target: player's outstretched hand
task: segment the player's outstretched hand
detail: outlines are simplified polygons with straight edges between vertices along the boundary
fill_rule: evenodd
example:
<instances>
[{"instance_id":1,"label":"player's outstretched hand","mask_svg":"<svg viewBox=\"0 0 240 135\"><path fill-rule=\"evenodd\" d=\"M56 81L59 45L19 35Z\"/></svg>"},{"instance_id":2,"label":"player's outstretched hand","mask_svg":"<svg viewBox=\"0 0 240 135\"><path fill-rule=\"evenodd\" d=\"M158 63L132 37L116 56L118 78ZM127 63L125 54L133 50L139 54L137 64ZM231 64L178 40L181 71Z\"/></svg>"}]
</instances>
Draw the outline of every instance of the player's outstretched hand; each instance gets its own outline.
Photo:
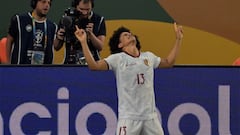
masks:
<instances>
[{"instance_id":1,"label":"player's outstretched hand","mask_svg":"<svg viewBox=\"0 0 240 135\"><path fill-rule=\"evenodd\" d=\"M86 42L87 37L86 33L84 29L80 29L77 25L76 27L75 25L76 29L75 33L74 33L76 37L81 43Z\"/></svg>"},{"instance_id":2,"label":"player's outstretched hand","mask_svg":"<svg viewBox=\"0 0 240 135\"><path fill-rule=\"evenodd\" d=\"M181 40L183 37L183 30L182 26L178 26L175 21L174 24L174 28L176 36L176 39Z\"/></svg>"}]
</instances>

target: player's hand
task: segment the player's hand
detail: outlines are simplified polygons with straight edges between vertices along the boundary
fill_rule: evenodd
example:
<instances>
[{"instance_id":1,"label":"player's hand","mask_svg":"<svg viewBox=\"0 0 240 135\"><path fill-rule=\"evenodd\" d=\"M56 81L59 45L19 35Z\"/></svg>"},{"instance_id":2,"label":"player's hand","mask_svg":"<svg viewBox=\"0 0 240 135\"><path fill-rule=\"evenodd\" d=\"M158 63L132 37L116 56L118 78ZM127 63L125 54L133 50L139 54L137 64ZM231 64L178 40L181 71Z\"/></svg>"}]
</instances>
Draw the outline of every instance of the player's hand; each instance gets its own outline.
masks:
<instances>
[{"instance_id":1,"label":"player's hand","mask_svg":"<svg viewBox=\"0 0 240 135\"><path fill-rule=\"evenodd\" d=\"M174 23L174 28L176 36L177 41L178 40L181 40L183 37L183 30L182 26L178 26L175 21Z\"/></svg>"},{"instance_id":2,"label":"player's hand","mask_svg":"<svg viewBox=\"0 0 240 135\"><path fill-rule=\"evenodd\" d=\"M84 29L78 29L80 28L76 25L75 24L76 29L75 33L74 33L76 37L81 43L86 42L87 37L86 33Z\"/></svg>"}]
</instances>

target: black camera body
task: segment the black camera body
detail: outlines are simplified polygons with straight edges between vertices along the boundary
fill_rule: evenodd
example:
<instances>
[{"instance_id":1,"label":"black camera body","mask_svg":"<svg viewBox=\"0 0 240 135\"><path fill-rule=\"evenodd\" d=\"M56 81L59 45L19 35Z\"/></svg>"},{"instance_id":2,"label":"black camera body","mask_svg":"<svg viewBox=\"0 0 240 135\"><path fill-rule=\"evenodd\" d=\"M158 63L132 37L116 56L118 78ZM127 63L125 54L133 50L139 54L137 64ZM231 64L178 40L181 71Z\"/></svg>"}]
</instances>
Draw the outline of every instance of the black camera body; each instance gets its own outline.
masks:
<instances>
[{"instance_id":1,"label":"black camera body","mask_svg":"<svg viewBox=\"0 0 240 135\"><path fill-rule=\"evenodd\" d=\"M75 9L69 8L68 7L65 11L65 14L68 16L74 17L78 17L82 15L81 12Z\"/></svg>"},{"instance_id":2,"label":"black camera body","mask_svg":"<svg viewBox=\"0 0 240 135\"><path fill-rule=\"evenodd\" d=\"M78 11L77 9L67 8L65 11L65 16L69 17L70 19L71 17L71 22L75 29L75 25L78 25L79 28L85 29L87 25L87 24L91 22L91 18L93 14L93 12L90 12L88 17L83 17L83 16L82 12Z\"/></svg>"}]
</instances>

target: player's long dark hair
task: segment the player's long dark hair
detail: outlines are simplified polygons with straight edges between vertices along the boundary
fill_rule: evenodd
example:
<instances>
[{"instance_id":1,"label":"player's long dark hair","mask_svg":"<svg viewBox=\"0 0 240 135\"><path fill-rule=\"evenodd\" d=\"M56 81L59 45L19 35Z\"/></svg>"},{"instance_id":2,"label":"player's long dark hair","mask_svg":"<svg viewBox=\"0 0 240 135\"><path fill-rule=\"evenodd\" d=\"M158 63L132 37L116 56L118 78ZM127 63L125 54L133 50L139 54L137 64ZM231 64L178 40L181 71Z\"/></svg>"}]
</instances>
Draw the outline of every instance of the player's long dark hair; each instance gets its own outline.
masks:
<instances>
[{"instance_id":1,"label":"player's long dark hair","mask_svg":"<svg viewBox=\"0 0 240 135\"><path fill-rule=\"evenodd\" d=\"M125 32L129 32L131 31L127 28L122 26L123 27L121 27L114 31L113 35L112 36L109 41L109 45L111 54L119 53L122 52L122 48L119 48L118 46L120 42L119 40L120 38L121 33ZM136 46L139 51L141 48L141 46L137 36L135 34L136 40Z\"/></svg>"}]
</instances>

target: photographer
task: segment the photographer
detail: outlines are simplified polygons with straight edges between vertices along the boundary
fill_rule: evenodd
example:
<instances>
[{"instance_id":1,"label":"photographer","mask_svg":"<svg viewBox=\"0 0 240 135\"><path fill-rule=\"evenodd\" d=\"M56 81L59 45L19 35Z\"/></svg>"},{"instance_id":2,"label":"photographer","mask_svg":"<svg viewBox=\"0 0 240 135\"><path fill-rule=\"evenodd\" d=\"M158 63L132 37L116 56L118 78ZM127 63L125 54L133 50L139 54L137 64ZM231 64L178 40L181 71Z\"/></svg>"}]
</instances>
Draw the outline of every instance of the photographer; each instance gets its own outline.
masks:
<instances>
[{"instance_id":1,"label":"photographer","mask_svg":"<svg viewBox=\"0 0 240 135\"><path fill-rule=\"evenodd\" d=\"M54 43L54 45L56 49L57 50L61 49L64 43L65 43L65 49L66 47L64 64L75 64L86 65L85 58L82 52L82 49L80 43L76 38L74 34L75 30L75 25L83 29L87 32L88 44L91 52L95 60L99 60L100 58L99 52L103 49L104 42L106 35L106 30L105 21L104 17L97 14L93 11L94 4L94 0L73 0L72 5L73 9L69 8L65 10L65 14L64 15L60 20L58 29Z\"/></svg>"}]
</instances>

